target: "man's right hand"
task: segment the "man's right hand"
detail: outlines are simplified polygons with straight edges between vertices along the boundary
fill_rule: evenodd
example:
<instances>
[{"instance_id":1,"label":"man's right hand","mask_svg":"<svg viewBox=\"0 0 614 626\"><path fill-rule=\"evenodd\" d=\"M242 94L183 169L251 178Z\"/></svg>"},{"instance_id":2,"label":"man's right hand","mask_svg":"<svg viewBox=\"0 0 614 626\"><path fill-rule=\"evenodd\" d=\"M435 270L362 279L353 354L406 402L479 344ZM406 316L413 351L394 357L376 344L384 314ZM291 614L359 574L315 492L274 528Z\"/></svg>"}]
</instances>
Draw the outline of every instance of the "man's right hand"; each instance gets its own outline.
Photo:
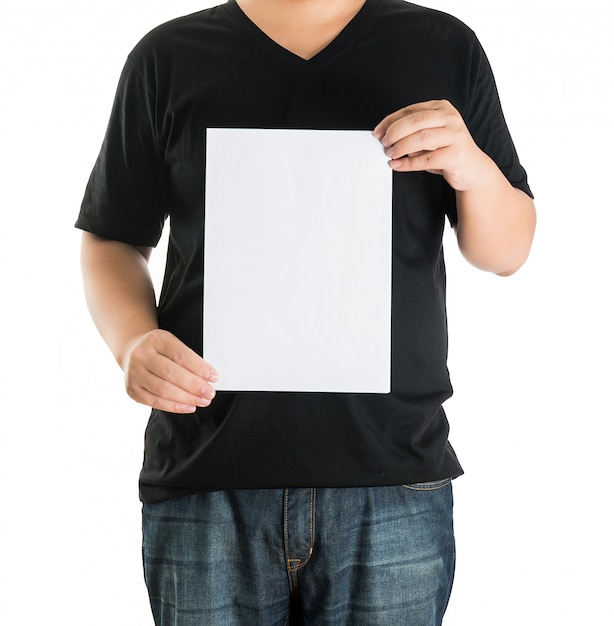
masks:
<instances>
[{"instance_id":1,"label":"man's right hand","mask_svg":"<svg viewBox=\"0 0 614 626\"><path fill-rule=\"evenodd\" d=\"M163 411L184 414L193 413L197 407L208 407L216 394L212 384L217 381L218 375L215 369L176 337L167 331L156 329L136 337L129 343L120 364L124 372L126 391L131 398L138 402Z\"/></svg>"},{"instance_id":2,"label":"man's right hand","mask_svg":"<svg viewBox=\"0 0 614 626\"><path fill-rule=\"evenodd\" d=\"M170 332L158 329L155 294L148 267L151 248L135 246L123 242L105 239L84 231L81 256L86 300L96 326L124 372L127 392L135 401L160 410L176 413L193 413L197 407L205 407L210 404L215 394L212 384L219 378L214 368Z\"/></svg>"}]
</instances>

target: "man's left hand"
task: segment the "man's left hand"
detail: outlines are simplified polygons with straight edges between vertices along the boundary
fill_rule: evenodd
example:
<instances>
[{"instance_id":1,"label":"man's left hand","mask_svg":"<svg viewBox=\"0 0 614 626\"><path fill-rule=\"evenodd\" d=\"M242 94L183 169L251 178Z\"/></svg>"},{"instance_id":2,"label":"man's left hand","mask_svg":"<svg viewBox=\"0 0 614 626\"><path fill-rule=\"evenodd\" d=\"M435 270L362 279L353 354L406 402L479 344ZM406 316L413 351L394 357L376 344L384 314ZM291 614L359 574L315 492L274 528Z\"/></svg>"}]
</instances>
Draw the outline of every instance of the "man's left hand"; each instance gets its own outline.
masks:
<instances>
[{"instance_id":1,"label":"man's left hand","mask_svg":"<svg viewBox=\"0 0 614 626\"><path fill-rule=\"evenodd\" d=\"M402 172L425 171L443 176L453 189L459 191L469 190L479 183L481 170L488 165L488 158L476 145L459 112L447 100L433 100L408 106L387 116L373 131L375 136L383 144L391 169Z\"/></svg>"}]
</instances>

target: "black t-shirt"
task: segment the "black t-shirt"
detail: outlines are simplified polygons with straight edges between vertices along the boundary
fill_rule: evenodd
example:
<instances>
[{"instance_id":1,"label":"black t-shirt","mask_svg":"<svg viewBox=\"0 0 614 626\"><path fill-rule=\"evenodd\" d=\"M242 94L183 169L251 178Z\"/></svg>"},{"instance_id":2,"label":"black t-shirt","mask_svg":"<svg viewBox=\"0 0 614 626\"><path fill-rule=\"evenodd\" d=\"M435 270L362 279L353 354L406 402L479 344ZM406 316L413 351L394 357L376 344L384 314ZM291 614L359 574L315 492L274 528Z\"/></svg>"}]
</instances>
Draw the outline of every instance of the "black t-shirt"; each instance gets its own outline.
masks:
<instances>
[{"instance_id":1,"label":"black t-shirt","mask_svg":"<svg viewBox=\"0 0 614 626\"><path fill-rule=\"evenodd\" d=\"M150 32L130 54L121 77L106 137L86 190L77 226L100 236L137 245L154 246L169 215L171 230L166 271L159 304L159 324L202 354L204 181L206 128L218 127L370 130L387 115L411 103L446 98L459 110L478 145L492 157L513 185L531 194L506 126L488 61L472 30L451 16L398 0L368 0L356 16L332 43L307 62L274 43L246 17L234 0L170 22ZM447 367L447 338L442 235L446 214L453 224L456 220L455 194L442 177L425 173L393 173L393 257L391 394L219 392L211 406L186 417L153 410L146 430L144 463L139 482L142 501L153 502L197 491L233 488L334 487L404 484L457 476L463 472L448 441L448 423L441 405L452 393Z\"/></svg>"}]
</instances>

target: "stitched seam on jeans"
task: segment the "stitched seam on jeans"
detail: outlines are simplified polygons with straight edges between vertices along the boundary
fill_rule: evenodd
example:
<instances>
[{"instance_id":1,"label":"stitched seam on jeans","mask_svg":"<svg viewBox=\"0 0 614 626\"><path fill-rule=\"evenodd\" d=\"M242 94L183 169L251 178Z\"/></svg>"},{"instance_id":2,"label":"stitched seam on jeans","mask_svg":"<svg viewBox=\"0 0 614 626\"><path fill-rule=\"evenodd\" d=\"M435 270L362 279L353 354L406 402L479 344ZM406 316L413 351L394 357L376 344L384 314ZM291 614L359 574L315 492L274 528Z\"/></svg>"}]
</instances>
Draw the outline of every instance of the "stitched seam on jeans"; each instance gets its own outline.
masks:
<instances>
[{"instance_id":1,"label":"stitched seam on jeans","mask_svg":"<svg viewBox=\"0 0 614 626\"><path fill-rule=\"evenodd\" d=\"M310 547L308 556L304 559L292 559L288 558L287 561L288 572L293 573L297 572L308 564L313 554L315 539L315 520L316 498L316 488L311 489L310 500ZM287 548L286 554L288 554L288 550ZM289 543L287 539L287 546ZM293 566L292 563L296 563Z\"/></svg>"},{"instance_id":2,"label":"stitched seam on jeans","mask_svg":"<svg viewBox=\"0 0 614 626\"><path fill-rule=\"evenodd\" d=\"M317 493L314 487L311 492L310 505L310 557L313 552L314 547L315 543L315 535L316 513L316 505Z\"/></svg>"},{"instance_id":3,"label":"stitched seam on jeans","mask_svg":"<svg viewBox=\"0 0 614 626\"><path fill-rule=\"evenodd\" d=\"M289 522L288 518L289 498L289 490L285 488L284 493L284 533L285 537L284 537L286 553L286 559L288 564L290 562L289 555Z\"/></svg>"},{"instance_id":4,"label":"stitched seam on jeans","mask_svg":"<svg viewBox=\"0 0 614 626\"><path fill-rule=\"evenodd\" d=\"M296 572L301 569L308 564L312 556L313 552L313 547L310 547L310 551L308 556L304 560L298 559L288 559L288 572ZM292 563L297 563L294 565L290 564Z\"/></svg>"},{"instance_id":5,"label":"stitched seam on jeans","mask_svg":"<svg viewBox=\"0 0 614 626\"><path fill-rule=\"evenodd\" d=\"M296 575L296 570L291 565L292 559L289 558L289 518L288 514L289 508L289 489L285 488L284 493L284 537L286 560L286 569L288 576L288 580L291 596L296 598L298 591L298 579Z\"/></svg>"}]
</instances>

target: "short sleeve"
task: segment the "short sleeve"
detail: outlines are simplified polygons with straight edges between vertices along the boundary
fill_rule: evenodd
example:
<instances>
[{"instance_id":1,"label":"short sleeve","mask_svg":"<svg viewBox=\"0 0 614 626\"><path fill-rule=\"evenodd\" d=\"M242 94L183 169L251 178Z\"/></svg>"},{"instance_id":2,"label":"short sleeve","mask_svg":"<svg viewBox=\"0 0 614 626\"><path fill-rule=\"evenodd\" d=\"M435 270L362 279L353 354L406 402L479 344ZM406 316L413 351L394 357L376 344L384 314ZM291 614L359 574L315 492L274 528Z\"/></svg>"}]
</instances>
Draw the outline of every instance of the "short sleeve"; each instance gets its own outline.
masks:
<instances>
[{"instance_id":1,"label":"short sleeve","mask_svg":"<svg viewBox=\"0 0 614 626\"><path fill-rule=\"evenodd\" d=\"M129 57L122 71L105 137L98 157L88 182L77 221L75 226L105 238L123 241L132 245L155 246L159 240L167 213L168 187L164 164L164 155L158 144L156 128L156 109L154 86L148 85L145 76L156 72L143 72Z\"/></svg>"},{"instance_id":2,"label":"short sleeve","mask_svg":"<svg viewBox=\"0 0 614 626\"><path fill-rule=\"evenodd\" d=\"M477 144L482 150L492 158L512 185L524 191L529 195L533 197L527 181L527 175L520 162L503 114L499 96L492 70L486 55L480 43L475 39L472 51L471 66L471 75L469 89L469 98L464 117L468 128Z\"/></svg>"},{"instance_id":3,"label":"short sleeve","mask_svg":"<svg viewBox=\"0 0 614 626\"><path fill-rule=\"evenodd\" d=\"M521 164L507 125L503 112L494 76L485 52L475 35L471 32L472 40L469 63L470 68L467 87L467 98L461 110L466 125L478 147L488 155L496 163L511 185L534 197L529 185L526 172ZM458 220L454 201L453 208L447 213L452 226L456 224Z\"/></svg>"}]
</instances>

